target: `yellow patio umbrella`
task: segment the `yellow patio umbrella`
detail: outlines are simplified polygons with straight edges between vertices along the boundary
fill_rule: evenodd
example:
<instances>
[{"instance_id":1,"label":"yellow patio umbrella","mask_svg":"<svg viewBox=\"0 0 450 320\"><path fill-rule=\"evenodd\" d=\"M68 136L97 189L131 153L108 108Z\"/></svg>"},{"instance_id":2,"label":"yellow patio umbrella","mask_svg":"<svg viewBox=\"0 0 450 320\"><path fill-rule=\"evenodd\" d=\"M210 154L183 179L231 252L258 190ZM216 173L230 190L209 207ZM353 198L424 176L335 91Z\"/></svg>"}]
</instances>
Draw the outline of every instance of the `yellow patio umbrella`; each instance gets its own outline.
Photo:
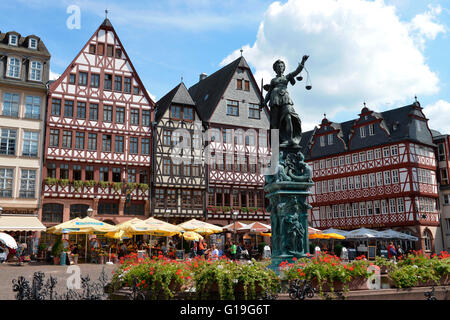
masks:
<instances>
[{"instance_id":1,"label":"yellow patio umbrella","mask_svg":"<svg viewBox=\"0 0 450 320\"><path fill-rule=\"evenodd\" d=\"M183 237L185 240L192 241L197 241L205 239L199 234L193 231L188 231L183 233Z\"/></svg>"},{"instance_id":2,"label":"yellow patio umbrella","mask_svg":"<svg viewBox=\"0 0 450 320\"><path fill-rule=\"evenodd\" d=\"M76 218L47 229L47 232L55 234L104 234L109 232L113 232L117 231L117 227L106 223L99 220L94 219L90 217L83 218Z\"/></svg>"},{"instance_id":3,"label":"yellow patio umbrella","mask_svg":"<svg viewBox=\"0 0 450 320\"><path fill-rule=\"evenodd\" d=\"M151 231L148 225L143 220L136 218L134 218L129 220L118 225L117 226L118 229L123 231L130 235L140 235L147 234Z\"/></svg>"},{"instance_id":4,"label":"yellow patio umbrella","mask_svg":"<svg viewBox=\"0 0 450 320\"><path fill-rule=\"evenodd\" d=\"M179 235L183 230L183 229L177 226L158 219L151 217L144 221L145 224L148 229L145 234L148 234L158 236L173 236L178 234Z\"/></svg>"},{"instance_id":5,"label":"yellow patio umbrella","mask_svg":"<svg viewBox=\"0 0 450 320\"><path fill-rule=\"evenodd\" d=\"M309 239L341 239L339 240L345 239L345 236L340 235L335 233L322 234L312 233L314 234L309 234Z\"/></svg>"},{"instance_id":6,"label":"yellow patio umbrella","mask_svg":"<svg viewBox=\"0 0 450 320\"><path fill-rule=\"evenodd\" d=\"M258 234L261 236L266 236L271 237L271 233L262 232Z\"/></svg>"},{"instance_id":7,"label":"yellow patio umbrella","mask_svg":"<svg viewBox=\"0 0 450 320\"><path fill-rule=\"evenodd\" d=\"M180 226L183 230L188 231L193 231L203 235L210 235L210 234L223 232L223 228L215 225L198 220L194 219L185 222L178 225L179 228Z\"/></svg>"},{"instance_id":8,"label":"yellow patio umbrella","mask_svg":"<svg viewBox=\"0 0 450 320\"><path fill-rule=\"evenodd\" d=\"M110 232L105 234L104 236L113 239L120 240L132 238L132 235L131 235L127 233L123 230L119 230L115 232Z\"/></svg>"},{"instance_id":9,"label":"yellow patio umbrella","mask_svg":"<svg viewBox=\"0 0 450 320\"><path fill-rule=\"evenodd\" d=\"M87 259L87 253L88 243L87 234L104 234L118 231L117 227L106 223L99 220L94 219L90 217L86 217L84 218L75 218L66 222L60 224L48 229L47 232L55 234L86 234L85 258Z\"/></svg>"}]
</instances>

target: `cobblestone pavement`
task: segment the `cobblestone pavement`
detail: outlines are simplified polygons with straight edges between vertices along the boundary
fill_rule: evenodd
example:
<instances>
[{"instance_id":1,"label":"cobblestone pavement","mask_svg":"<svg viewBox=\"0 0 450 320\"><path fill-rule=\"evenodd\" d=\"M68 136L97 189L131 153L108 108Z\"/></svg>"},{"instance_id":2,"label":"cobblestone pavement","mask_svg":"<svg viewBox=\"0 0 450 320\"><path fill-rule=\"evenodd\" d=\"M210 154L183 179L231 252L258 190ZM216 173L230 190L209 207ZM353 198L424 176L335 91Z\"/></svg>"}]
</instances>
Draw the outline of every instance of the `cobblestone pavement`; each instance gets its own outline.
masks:
<instances>
[{"instance_id":1,"label":"cobblestone pavement","mask_svg":"<svg viewBox=\"0 0 450 320\"><path fill-rule=\"evenodd\" d=\"M46 282L50 275L57 279L56 291L58 294L62 294L67 290L66 283L67 278L72 274L67 272L68 266L55 265L51 265L43 263L34 262L21 266L17 266L14 262L10 263L0 264L0 300L15 300L15 293L12 289L13 285L11 280L16 279L20 276L23 276L31 283L34 272L42 271L45 274L44 283ZM101 273L103 268L105 268L105 273L109 281L112 277L112 271L116 269L119 265L93 264L78 264L81 270L81 276L85 276L89 273L91 281L97 281Z\"/></svg>"}]
</instances>

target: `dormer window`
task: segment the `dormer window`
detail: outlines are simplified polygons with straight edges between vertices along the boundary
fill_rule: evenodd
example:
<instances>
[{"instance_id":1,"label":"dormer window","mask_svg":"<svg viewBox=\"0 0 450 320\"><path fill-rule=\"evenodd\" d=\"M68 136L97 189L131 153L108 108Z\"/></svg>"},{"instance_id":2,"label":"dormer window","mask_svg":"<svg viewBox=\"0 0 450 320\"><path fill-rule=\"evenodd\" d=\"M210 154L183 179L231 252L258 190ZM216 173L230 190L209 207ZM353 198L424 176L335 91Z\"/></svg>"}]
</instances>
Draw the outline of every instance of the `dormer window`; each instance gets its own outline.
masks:
<instances>
[{"instance_id":1,"label":"dormer window","mask_svg":"<svg viewBox=\"0 0 450 320\"><path fill-rule=\"evenodd\" d=\"M27 46L31 49L37 49L37 45L38 43L37 39L33 38L30 38L29 41L29 46Z\"/></svg>"},{"instance_id":2,"label":"dormer window","mask_svg":"<svg viewBox=\"0 0 450 320\"><path fill-rule=\"evenodd\" d=\"M361 126L363 127L360 127L360 137L362 138L366 137L366 135L365 126Z\"/></svg>"},{"instance_id":3,"label":"dormer window","mask_svg":"<svg viewBox=\"0 0 450 320\"><path fill-rule=\"evenodd\" d=\"M19 59L15 57L10 57L8 58L7 75L8 77L19 78L20 72L20 59Z\"/></svg>"},{"instance_id":4,"label":"dormer window","mask_svg":"<svg viewBox=\"0 0 450 320\"><path fill-rule=\"evenodd\" d=\"M9 35L9 45L18 46L18 36L16 35Z\"/></svg>"},{"instance_id":5,"label":"dormer window","mask_svg":"<svg viewBox=\"0 0 450 320\"><path fill-rule=\"evenodd\" d=\"M374 131L374 124L371 124L368 126L369 130L369 136L373 136L375 134Z\"/></svg>"}]
</instances>

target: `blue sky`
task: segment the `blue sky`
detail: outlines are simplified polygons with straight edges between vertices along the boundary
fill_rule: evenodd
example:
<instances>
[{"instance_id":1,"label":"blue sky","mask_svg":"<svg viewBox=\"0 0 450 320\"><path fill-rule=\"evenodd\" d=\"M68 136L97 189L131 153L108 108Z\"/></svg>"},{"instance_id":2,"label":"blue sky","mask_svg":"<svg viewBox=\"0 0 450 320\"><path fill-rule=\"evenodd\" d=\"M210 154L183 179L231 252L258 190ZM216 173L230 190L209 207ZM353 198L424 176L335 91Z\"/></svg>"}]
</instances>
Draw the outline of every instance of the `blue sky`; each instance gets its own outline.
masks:
<instances>
[{"instance_id":1,"label":"blue sky","mask_svg":"<svg viewBox=\"0 0 450 320\"><path fill-rule=\"evenodd\" d=\"M365 101L370 109L382 111L412 103L416 94L433 128L450 133L450 64L449 53L450 1L420 0L314 0L289 0L276 2L263 0L230 0L226 1L206 0L131 1L45 0L3 0L0 15L0 28L2 32L14 30L24 35L35 34L44 41L52 56L51 71L60 75L105 18L104 10L108 7L108 15L148 91L158 99L179 83L182 76L187 87L197 83L200 72L210 74L238 56L240 48L244 48L244 55L252 68L259 84L261 77L267 83L273 75L272 62L278 58L285 59L289 70L294 68L303 54L311 54L307 66L311 76L313 91L304 90L304 83L299 83L289 89L306 131L321 122L324 112L330 120L339 122L355 118ZM79 6L81 14L80 29L67 29L66 22L70 15L66 10L71 5Z\"/></svg>"}]
</instances>

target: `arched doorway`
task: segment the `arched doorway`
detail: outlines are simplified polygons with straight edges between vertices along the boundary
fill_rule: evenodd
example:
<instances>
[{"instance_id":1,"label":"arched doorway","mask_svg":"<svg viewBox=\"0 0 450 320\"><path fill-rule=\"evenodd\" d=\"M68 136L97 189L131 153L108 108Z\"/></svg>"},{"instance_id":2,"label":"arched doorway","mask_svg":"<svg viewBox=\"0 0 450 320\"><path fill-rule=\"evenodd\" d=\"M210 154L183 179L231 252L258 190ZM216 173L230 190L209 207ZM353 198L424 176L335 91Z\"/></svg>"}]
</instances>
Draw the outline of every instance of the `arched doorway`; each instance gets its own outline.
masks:
<instances>
[{"instance_id":1,"label":"arched doorway","mask_svg":"<svg viewBox=\"0 0 450 320\"><path fill-rule=\"evenodd\" d=\"M423 232L422 236L423 238L423 248L425 252L433 251L432 250L432 235L430 231L431 230L425 229Z\"/></svg>"}]
</instances>

